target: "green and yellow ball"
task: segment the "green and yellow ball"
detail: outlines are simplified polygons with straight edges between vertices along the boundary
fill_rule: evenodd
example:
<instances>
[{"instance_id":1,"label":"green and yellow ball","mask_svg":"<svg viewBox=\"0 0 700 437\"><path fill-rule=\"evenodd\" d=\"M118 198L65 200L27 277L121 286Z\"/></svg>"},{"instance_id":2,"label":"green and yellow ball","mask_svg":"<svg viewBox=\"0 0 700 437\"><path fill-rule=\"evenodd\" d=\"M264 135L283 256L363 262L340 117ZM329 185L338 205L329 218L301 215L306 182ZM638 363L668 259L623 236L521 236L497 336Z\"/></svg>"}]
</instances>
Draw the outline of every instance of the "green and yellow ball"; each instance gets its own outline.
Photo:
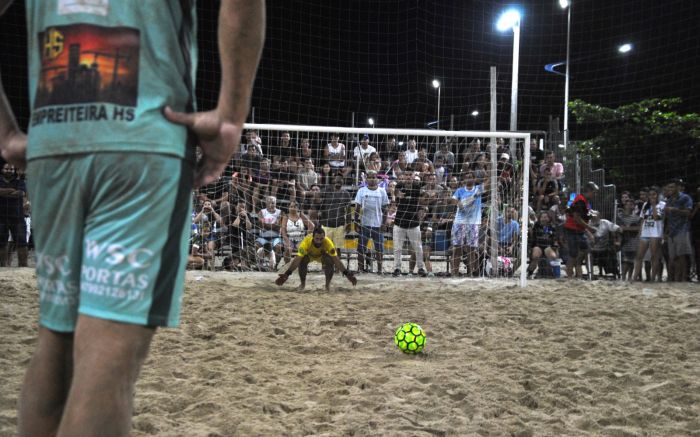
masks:
<instances>
[{"instance_id":1,"label":"green and yellow ball","mask_svg":"<svg viewBox=\"0 0 700 437\"><path fill-rule=\"evenodd\" d=\"M416 323L408 322L398 327L394 336L394 344L403 352L409 354L416 354L422 352L422 351L426 344L427 338L425 333L421 327Z\"/></svg>"}]
</instances>

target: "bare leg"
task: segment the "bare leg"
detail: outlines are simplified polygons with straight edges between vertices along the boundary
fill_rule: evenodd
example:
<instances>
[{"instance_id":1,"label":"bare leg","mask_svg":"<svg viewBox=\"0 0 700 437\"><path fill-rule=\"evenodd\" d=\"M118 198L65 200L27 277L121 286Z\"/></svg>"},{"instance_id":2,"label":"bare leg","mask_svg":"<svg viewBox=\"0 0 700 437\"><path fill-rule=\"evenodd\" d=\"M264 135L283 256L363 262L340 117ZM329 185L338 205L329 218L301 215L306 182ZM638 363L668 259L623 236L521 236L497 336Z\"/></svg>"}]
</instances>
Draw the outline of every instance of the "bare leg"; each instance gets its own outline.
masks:
<instances>
[{"instance_id":1,"label":"bare leg","mask_svg":"<svg viewBox=\"0 0 700 437\"><path fill-rule=\"evenodd\" d=\"M584 260L586 259L587 253L586 251L581 251L576 259L575 267L576 277L576 278L581 279L582 277L582 269L583 271L582 265Z\"/></svg>"},{"instance_id":2,"label":"bare leg","mask_svg":"<svg viewBox=\"0 0 700 437\"><path fill-rule=\"evenodd\" d=\"M651 262L652 266L651 275L652 281L656 281L658 276L660 281L660 279L662 264L661 265L662 253L661 242L657 239L653 239L650 244L651 250Z\"/></svg>"},{"instance_id":3,"label":"bare leg","mask_svg":"<svg viewBox=\"0 0 700 437\"><path fill-rule=\"evenodd\" d=\"M634 268L632 276L632 280L637 280L641 281L641 274L642 264L644 264L644 257L646 253L648 246L648 241L640 240L634 264ZM649 276L649 272L647 272L647 279Z\"/></svg>"},{"instance_id":4,"label":"bare leg","mask_svg":"<svg viewBox=\"0 0 700 437\"><path fill-rule=\"evenodd\" d=\"M577 260L577 257L573 257L571 256L567 259L566 266L566 270L567 278L571 278L575 277L575 264Z\"/></svg>"},{"instance_id":5,"label":"bare leg","mask_svg":"<svg viewBox=\"0 0 700 437\"><path fill-rule=\"evenodd\" d=\"M538 266L539 264L539 260L542 254L542 251L540 247L533 247L531 254L530 264L528 266L527 270L528 274L532 274Z\"/></svg>"},{"instance_id":6,"label":"bare leg","mask_svg":"<svg viewBox=\"0 0 700 437\"><path fill-rule=\"evenodd\" d=\"M308 271L308 267L310 260L309 256L305 256L302 260L299 266L298 272L300 280L300 286L296 289L300 291L304 290Z\"/></svg>"},{"instance_id":7,"label":"bare leg","mask_svg":"<svg viewBox=\"0 0 700 437\"><path fill-rule=\"evenodd\" d=\"M423 248L424 262L427 272L432 273L432 263L430 259L431 254L431 250L430 246L424 246Z\"/></svg>"},{"instance_id":8,"label":"bare leg","mask_svg":"<svg viewBox=\"0 0 700 437\"><path fill-rule=\"evenodd\" d=\"M365 270L364 255L363 250L361 247L358 251L357 257L358 261L358 272L362 272Z\"/></svg>"},{"instance_id":9,"label":"bare leg","mask_svg":"<svg viewBox=\"0 0 700 437\"><path fill-rule=\"evenodd\" d=\"M479 276L479 268L478 264L479 258L477 248L470 247L468 255L469 267L469 273L472 277Z\"/></svg>"},{"instance_id":10,"label":"bare leg","mask_svg":"<svg viewBox=\"0 0 700 437\"><path fill-rule=\"evenodd\" d=\"M19 403L18 426L20 436L55 436L60 423L71 382L72 369L73 339L73 333L59 333L40 326L38 336L37 345L26 374L23 385Z\"/></svg>"},{"instance_id":11,"label":"bare leg","mask_svg":"<svg viewBox=\"0 0 700 437\"><path fill-rule=\"evenodd\" d=\"M459 275L459 267L461 262L462 252L462 247L460 246L453 246L452 251L452 274L456 276Z\"/></svg>"},{"instance_id":12,"label":"bare leg","mask_svg":"<svg viewBox=\"0 0 700 437\"><path fill-rule=\"evenodd\" d=\"M79 435L84 436L126 436L131 428L134 386L147 353L155 328L103 320L80 315L76 329L74 344L74 370L72 383L58 433L58 437Z\"/></svg>"},{"instance_id":13,"label":"bare leg","mask_svg":"<svg viewBox=\"0 0 700 437\"><path fill-rule=\"evenodd\" d=\"M333 261L330 256L325 255L322 260L323 268L325 276L325 290L330 292L330 286L332 279L334 275L334 266Z\"/></svg>"}]
</instances>

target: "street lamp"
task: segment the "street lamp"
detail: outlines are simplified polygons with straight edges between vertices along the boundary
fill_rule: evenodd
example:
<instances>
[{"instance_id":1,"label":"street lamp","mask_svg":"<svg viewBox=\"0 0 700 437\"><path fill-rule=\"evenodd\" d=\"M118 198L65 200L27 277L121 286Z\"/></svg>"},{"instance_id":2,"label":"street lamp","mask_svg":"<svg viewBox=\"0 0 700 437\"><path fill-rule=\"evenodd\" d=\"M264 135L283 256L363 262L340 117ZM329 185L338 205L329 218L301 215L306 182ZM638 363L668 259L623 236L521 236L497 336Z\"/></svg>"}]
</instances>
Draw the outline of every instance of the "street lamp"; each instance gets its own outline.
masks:
<instances>
[{"instance_id":1,"label":"street lamp","mask_svg":"<svg viewBox=\"0 0 700 437\"><path fill-rule=\"evenodd\" d=\"M618 51L621 53L627 53L631 51L633 47L631 44L627 43L623 44L624 45L619 46Z\"/></svg>"},{"instance_id":2,"label":"street lamp","mask_svg":"<svg viewBox=\"0 0 700 437\"><path fill-rule=\"evenodd\" d=\"M521 16L519 11L515 9L509 9L501 15L497 23L497 29L503 32L512 29L514 34L513 53L513 62L511 96L511 108L510 131L517 131L517 103L518 81L519 52L520 30ZM511 152L514 152L515 146L514 140L511 138Z\"/></svg>"}]
</instances>

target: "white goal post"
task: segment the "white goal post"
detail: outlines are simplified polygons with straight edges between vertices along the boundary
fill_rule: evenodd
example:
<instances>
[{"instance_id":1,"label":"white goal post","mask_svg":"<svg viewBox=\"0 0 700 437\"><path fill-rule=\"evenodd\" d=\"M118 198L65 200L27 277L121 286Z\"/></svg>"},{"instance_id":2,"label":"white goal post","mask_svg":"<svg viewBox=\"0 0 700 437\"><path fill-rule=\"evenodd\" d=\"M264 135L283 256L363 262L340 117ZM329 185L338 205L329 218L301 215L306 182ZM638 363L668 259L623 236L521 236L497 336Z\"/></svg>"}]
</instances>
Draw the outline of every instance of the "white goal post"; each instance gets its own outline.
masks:
<instances>
[{"instance_id":1,"label":"white goal post","mask_svg":"<svg viewBox=\"0 0 700 437\"><path fill-rule=\"evenodd\" d=\"M522 176L521 182L517 188L520 204L521 222L519 283L521 287L525 287L527 279L527 265L529 257L527 252L528 228L529 217L528 208L530 177L530 150L529 145L532 134L525 132L493 131L460 131L413 129L380 128L376 127L360 128L332 126L293 125L277 124L266 124L246 123L244 127L247 131L253 129L268 135L272 132L282 133L281 132L314 134L327 136L333 133L350 136L368 134L375 137L379 135L392 135L398 138L434 138L437 144L441 138L456 138L462 140L469 138L490 139L491 177L492 190L495 183L496 167L496 138L513 139L522 141L519 151L520 155L518 160L519 172ZM515 146L511 145L512 160L516 162L516 153ZM494 214L492 214L491 224L492 233L495 228L495 221ZM493 201L489 207L493 209Z\"/></svg>"}]
</instances>

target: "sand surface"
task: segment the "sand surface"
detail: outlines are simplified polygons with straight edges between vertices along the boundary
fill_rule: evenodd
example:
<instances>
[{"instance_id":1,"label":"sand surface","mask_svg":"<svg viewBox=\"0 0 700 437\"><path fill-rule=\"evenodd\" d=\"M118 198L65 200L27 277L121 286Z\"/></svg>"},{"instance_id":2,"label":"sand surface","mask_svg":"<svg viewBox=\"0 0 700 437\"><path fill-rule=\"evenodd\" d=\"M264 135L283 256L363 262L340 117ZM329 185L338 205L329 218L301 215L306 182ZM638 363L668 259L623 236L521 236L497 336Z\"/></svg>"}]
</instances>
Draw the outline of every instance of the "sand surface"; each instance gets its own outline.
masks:
<instances>
[{"instance_id":1,"label":"sand surface","mask_svg":"<svg viewBox=\"0 0 700 437\"><path fill-rule=\"evenodd\" d=\"M644 436L700 435L700 285L630 285L611 282L532 281L526 291L509 284L461 279L390 279L362 275L356 290L339 277L331 294L322 291L322 277L313 275L305 292L294 292L295 277L281 290L272 285L272 274L189 273L181 328L159 331L137 387L133 436L464 436L477 435L550 436L575 435ZM16 406L21 379L35 343L37 302L34 274L28 269L0 269L0 435L16 435ZM405 320L420 323L429 336L425 354L405 356L392 344L393 331Z\"/></svg>"}]
</instances>

